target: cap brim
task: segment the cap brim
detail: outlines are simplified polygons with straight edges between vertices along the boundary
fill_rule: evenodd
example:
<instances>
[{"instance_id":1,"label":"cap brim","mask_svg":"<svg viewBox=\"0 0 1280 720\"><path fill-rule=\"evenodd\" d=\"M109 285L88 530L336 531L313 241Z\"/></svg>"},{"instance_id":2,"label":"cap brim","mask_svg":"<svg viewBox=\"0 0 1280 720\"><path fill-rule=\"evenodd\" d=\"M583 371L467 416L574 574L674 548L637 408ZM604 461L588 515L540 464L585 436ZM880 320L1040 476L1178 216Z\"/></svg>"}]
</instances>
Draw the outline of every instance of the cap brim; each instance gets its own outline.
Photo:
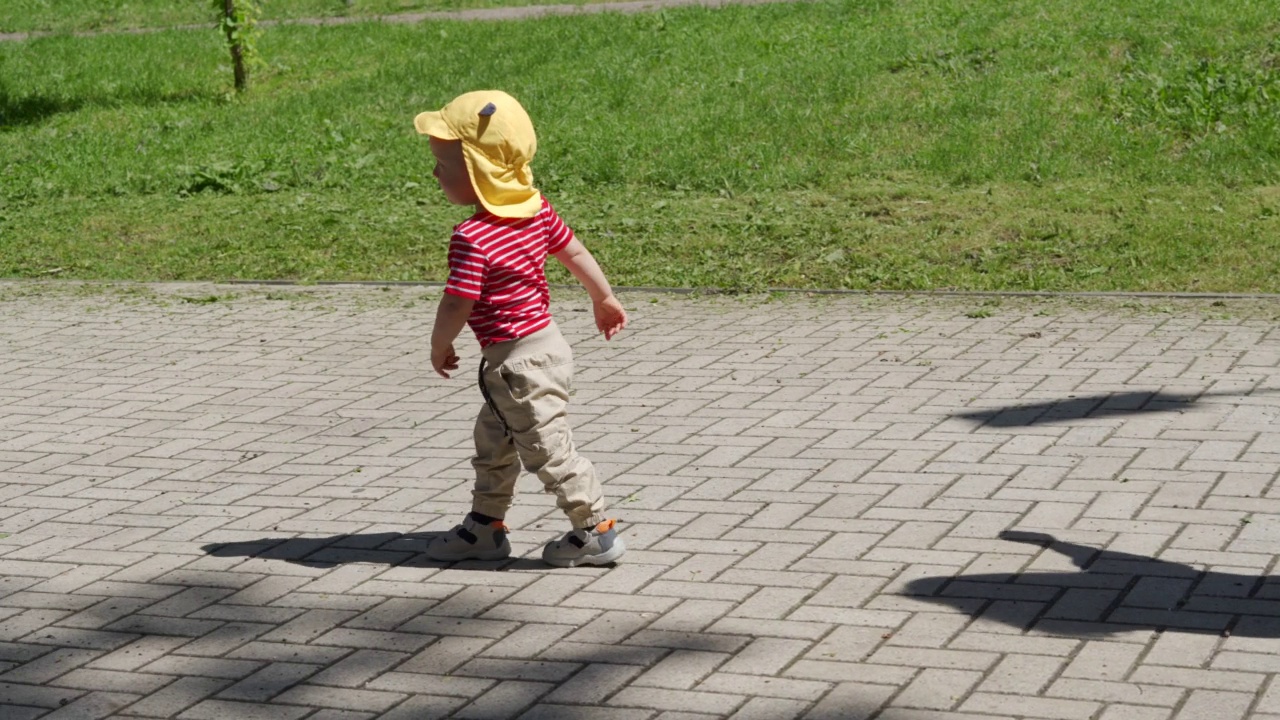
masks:
<instances>
[{"instance_id":1,"label":"cap brim","mask_svg":"<svg viewBox=\"0 0 1280 720\"><path fill-rule=\"evenodd\" d=\"M429 111L418 114L414 119L415 130L420 134L427 135L445 140L454 140L458 139L445 122L440 111Z\"/></svg>"}]
</instances>

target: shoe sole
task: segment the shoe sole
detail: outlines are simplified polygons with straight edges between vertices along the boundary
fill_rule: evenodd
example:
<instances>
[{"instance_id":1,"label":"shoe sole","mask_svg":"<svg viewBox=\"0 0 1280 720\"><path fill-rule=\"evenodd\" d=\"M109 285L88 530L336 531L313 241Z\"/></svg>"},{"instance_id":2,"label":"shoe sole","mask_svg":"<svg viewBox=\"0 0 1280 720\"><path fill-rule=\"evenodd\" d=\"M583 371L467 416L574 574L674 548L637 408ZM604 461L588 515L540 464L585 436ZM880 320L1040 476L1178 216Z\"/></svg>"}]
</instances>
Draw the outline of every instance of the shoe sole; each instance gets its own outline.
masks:
<instances>
[{"instance_id":1,"label":"shoe sole","mask_svg":"<svg viewBox=\"0 0 1280 720\"><path fill-rule=\"evenodd\" d=\"M571 568L583 565L601 566L613 563L626 552L625 544L621 538L617 538L613 546L606 552L596 555L590 555L558 561L544 556L543 561L554 567Z\"/></svg>"}]
</instances>

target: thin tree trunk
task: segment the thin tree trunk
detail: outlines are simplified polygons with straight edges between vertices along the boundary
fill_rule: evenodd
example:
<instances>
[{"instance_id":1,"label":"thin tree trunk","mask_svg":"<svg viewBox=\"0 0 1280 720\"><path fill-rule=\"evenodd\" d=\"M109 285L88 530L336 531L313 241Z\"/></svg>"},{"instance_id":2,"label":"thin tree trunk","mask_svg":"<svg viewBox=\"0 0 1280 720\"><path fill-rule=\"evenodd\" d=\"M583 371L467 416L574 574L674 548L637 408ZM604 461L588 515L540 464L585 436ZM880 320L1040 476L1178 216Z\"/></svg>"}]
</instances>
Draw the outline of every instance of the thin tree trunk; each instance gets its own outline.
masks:
<instances>
[{"instance_id":1,"label":"thin tree trunk","mask_svg":"<svg viewBox=\"0 0 1280 720\"><path fill-rule=\"evenodd\" d=\"M242 91L246 88L247 80L242 48L240 41L234 39L233 34L238 29L227 24L226 29L233 65L235 87L237 91ZM224 11L228 21L235 17L235 0L224 0Z\"/></svg>"}]
</instances>

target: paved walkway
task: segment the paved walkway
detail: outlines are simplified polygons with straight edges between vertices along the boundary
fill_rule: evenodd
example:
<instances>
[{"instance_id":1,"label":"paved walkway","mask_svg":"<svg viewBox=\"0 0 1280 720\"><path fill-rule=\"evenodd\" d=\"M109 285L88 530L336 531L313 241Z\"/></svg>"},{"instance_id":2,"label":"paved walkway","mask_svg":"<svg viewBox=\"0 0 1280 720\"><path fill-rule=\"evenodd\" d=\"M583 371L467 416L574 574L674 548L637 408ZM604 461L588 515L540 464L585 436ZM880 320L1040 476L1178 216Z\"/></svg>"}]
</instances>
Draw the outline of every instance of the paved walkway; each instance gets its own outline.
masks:
<instances>
[{"instance_id":1,"label":"paved walkway","mask_svg":"<svg viewBox=\"0 0 1280 720\"><path fill-rule=\"evenodd\" d=\"M634 325L612 344L592 337L582 295L564 294L556 306L581 362L574 417L581 447L601 466L632 552L614 569L548 570L536 560L539 544L564 528L551 500L526 476L511 522L518 560L445 567L420 556L427 537L452 525L468 506L470 421L480 402L469 378L445 382L424 372L435 288L82 287L0 284L0 534L0 715L7 720L119 717L206 719L520 718L933 720L1039 718L1124 720L1280 718L1280 582L1271 576L1280 535L1280 392L1280 302L1002 300L844 296L733 299L627 294Z\"/></svg>"}]
</instances>

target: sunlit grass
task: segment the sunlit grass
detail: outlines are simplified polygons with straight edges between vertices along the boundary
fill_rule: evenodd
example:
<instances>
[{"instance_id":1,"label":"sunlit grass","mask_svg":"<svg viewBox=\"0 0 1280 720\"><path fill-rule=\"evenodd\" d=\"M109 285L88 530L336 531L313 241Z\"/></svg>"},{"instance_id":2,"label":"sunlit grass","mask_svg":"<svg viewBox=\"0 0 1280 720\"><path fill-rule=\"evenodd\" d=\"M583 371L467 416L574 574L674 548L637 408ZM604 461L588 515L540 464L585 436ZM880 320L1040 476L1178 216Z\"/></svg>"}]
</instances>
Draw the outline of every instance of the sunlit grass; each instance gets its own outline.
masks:
<instances>
[{"instance_id":1,"label":"sunlit grass","mask_svg":"<svg viewBox=\"0 0 1280 720\"><path fill-rule=\"evenodd\" d=\"M990 2L932 1L919 3L845 2L485 23L270 28L259 43L268 63L245 96L232 98L228 64L215 33L194 31L0 44L0 275L156 279L441 279L446 231L466 213L446 205L432 182L426 144L412 132L411 116L472 88L502 87L524 101L540 131L535 178L620 284L764 287L1280 290L1280 100L1272 93L1280 25L1254 2ZM1205 59L1234 85L1224 90L1205 78Z\"/></svg>"}]
</instances>

